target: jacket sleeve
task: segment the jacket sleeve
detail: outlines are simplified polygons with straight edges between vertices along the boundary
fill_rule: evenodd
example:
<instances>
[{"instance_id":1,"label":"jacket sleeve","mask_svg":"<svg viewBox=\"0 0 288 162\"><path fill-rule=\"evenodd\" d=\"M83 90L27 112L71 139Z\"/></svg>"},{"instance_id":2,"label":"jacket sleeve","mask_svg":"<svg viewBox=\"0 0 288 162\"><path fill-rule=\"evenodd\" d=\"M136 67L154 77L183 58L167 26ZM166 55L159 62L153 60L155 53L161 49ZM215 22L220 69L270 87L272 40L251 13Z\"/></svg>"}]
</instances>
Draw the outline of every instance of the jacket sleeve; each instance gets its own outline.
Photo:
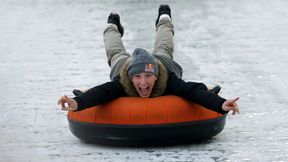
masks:
<instances>
[{"instance_id":1,"label":"jacket sleeve","mask_svg":"<svg viewBox=\"0 0 288 162\"><path fill-rule=\"evenodd\" d=\"M227 113L227 111L224 111L222 108L223 103L227 100L213 93L209 92L206 86L202 83L190 82L186 82L183 80L177 77L174 73L170 73L167 85L166 92L168 94L175 95L186 99L190 101L198 104L209 109L220 113L223 114Z\"/></svg>"},{"instance_id":2,"label":"jacket sleeve","mask_svg":"<svg viewBox=\"0 0 288 162\"><path fill-rule=\"evenodd\" d=\"M94 87L90 89L86 92L78 96L73 98L77 102L78 106L77 110L75 111L80 111L87 108L101 104L102 104L106 103L115 99L123 96L127 96L119 80L112 80L114 81L104 83L104 84Z\"/></svg>"}]
</instances>

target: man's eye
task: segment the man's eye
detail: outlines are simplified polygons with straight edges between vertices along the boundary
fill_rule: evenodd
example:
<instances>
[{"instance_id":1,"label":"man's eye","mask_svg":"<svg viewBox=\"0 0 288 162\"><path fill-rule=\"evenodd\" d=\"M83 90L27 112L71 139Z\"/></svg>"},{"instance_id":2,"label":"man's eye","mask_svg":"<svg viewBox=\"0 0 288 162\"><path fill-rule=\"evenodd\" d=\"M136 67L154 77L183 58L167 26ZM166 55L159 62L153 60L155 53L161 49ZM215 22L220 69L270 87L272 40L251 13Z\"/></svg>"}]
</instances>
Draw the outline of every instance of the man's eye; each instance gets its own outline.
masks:
<instances>
[{"instance_id":1,"label":"man's eye","mask_svg":"<svg viewBox=\"0 0 288 162\"><path fill-rule=\"evenodd\" d=\"M151 77L151 74L146 74L146 77Z\"/></svg>"},{"instance_id":2,"label":"man's eye","mask_svg":"<svg viewBox=\"0 0 288 162\"><path fill-rule=\"evenodd\" d=\"M136 75L133 77L138 78L140 77L140 75Z\"/></svg>"}]
</instances>

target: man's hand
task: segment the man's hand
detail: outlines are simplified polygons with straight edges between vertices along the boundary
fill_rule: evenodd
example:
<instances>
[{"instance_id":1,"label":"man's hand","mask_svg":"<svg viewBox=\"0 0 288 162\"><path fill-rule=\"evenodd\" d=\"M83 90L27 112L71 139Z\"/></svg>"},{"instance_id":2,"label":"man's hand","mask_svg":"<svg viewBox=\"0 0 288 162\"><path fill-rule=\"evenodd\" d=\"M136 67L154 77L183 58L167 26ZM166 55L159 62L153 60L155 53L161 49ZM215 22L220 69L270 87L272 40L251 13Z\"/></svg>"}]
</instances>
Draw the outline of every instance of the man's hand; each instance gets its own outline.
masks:
<instances>
[{"instance_id":1,"label":"man's hand","mask_svg":"<svg viewBox=\"0 0 288 162\"><path fill-rule=\"evenodd\" d=\"M222 108L224 111L228 111L232 110L233 111L232 115L235 115L237 112L239 115L239 109L237 104L236 101L239 100L239 97L238 97L234 99L230 99L224 102L222 106Z\"/></svg>"},{"instance_id":2,"label":"man's hand","mask_svg":"<svg viewBox=\"0 0 288 162\"><path fill-rule=\"evenodd\" d=\"M65 95L63 97L62 95L58 101L58 105L61 104L62 110L69 111L73 111L77 110L78 105L76 101L74 99L70 98Z\"/></svg>"}]
</instances>

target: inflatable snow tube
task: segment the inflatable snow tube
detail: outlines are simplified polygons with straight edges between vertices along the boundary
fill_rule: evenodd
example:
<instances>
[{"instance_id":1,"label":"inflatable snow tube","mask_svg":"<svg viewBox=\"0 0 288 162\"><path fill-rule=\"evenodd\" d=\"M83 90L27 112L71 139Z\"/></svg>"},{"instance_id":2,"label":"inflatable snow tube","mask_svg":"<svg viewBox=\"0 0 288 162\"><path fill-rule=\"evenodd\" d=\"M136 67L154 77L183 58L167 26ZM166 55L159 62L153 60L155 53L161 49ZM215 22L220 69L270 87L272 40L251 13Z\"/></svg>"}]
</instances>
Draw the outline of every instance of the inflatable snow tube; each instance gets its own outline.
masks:
<instances>
[{"instance_id":1,"label":"inflatable snow tube","mask_svg":"<svg viewBox=\"0 0 288 162\"><path fill-rule=\"evenodd\" d=\"M179 97L173 96L161 96L163 97L151 98L122 97L106 104L96 106L77 112L69 112L68 115L69 128L74 135L80 139L86 142L109 145L128 146L162 145L181 144L194 142L208 139L216 135L222 131L225 124L226 116L189 102Z\"/></svg>"}]
</instances>

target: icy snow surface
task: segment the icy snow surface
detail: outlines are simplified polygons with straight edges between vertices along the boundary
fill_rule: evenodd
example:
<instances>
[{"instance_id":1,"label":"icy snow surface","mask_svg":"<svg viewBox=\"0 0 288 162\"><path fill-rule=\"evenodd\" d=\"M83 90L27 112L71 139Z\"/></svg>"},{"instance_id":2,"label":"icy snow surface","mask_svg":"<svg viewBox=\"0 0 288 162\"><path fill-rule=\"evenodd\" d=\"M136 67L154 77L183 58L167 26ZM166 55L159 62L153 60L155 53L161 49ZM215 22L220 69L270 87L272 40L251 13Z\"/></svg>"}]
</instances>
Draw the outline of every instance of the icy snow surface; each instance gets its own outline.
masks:
<instances>
[{"instance_id":1,"label":"icy snow surface","mask_svg":"<svg viewBox=\"0 0 288 162\"><path fill-rule=\"evenodd\" d=\"M94 161L140 161L183 161L208 162L217 161L222 162L247 161L256 162L288 161L288 86L288 4L286 0L271 1L267 0L184 0L180 1L172 0L166 1L128 0L19 0L1 0L0 5L0 99L0 161L4 162L81 161L85 162ZM158 7L162 3L169 3L172 9L172 17L175 27L175 58L183 67L185 80L197 81L212 85L219 84L223 87L221 94L224 98L240 97L239 103L241 114L236 116L228 115L225 129L217 136L203 143L180 146L153 148L149 147L141 148L130 148L108 147L83 143L71 134L66 117L66 112L61 111L56 103L59 96L65 94L72 96L71 90L75 88L89 87L103 83L109 80L109 67L106 60L102 33L106 23L108 14L112 11L120 13L125 32L123 40L128 52L132 52L135 47L143 47L152 52L155 35L155 29L154 25Z\"/></svg>"}]
</instances>

